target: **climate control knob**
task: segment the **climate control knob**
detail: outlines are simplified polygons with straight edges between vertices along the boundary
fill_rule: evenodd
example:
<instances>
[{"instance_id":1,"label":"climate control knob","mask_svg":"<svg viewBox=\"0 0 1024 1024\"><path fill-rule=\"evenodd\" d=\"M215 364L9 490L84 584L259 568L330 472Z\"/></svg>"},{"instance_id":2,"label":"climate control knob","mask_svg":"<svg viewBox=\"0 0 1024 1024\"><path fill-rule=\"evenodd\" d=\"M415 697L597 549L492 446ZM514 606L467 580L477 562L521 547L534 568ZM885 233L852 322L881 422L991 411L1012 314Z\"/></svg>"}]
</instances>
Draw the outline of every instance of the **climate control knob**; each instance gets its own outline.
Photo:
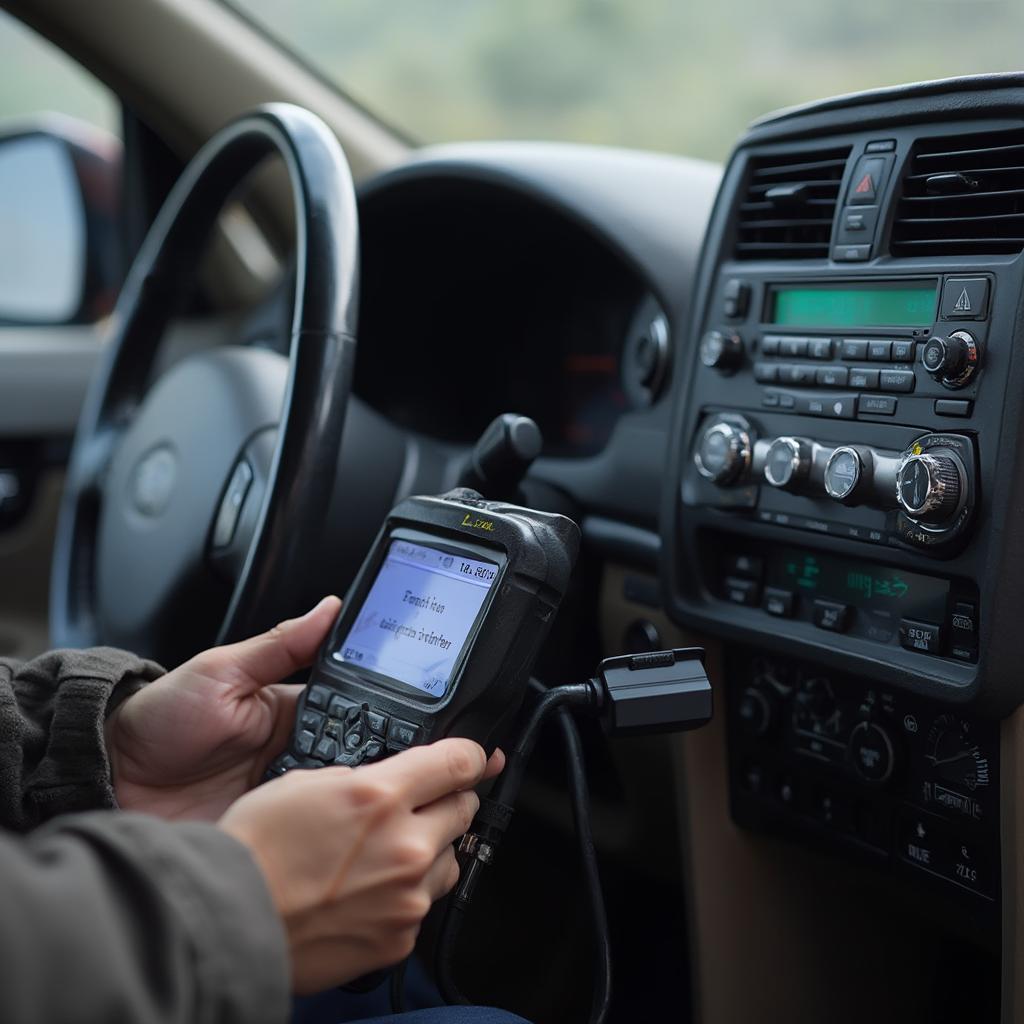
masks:
<instances>
[{"instance_id":1,"label":"climate control knob","mask_svg":"<svg viewBox=\"0 0 1024 1024\"><path fill-rule=\"evenodd\" d=\"M793 491L798 490L809 475L812 459L812 450L810 442L797 437L780 437L772 441L765 454L763 473L765 479L771 486L781 489Z\"/></svg>"},{"instance_id":2,"label":"climate control knob","mask_svg":"<svg viewBox=\"0 0 1024 1024\"><path fill-rule=\"evenodd\" d=\"M949 455L927 454L908 455L901 464L896 477L896 495L899 506L907 516L916 521L934 523L952 519L960 505L962 486L962 469L957 460Z\"/></svg>"},{"instance_id":3,"label":"climate control knob","mask_svg":"<svg viewBox=\"0 0 1024 1024\"><path fill-rule=\"evenodd\" d=\"M846 505L855 505L861 503L862 496L870 489L873 461L871 450L849 445L836 448L829 457L824 470L824 487L829 497Z\"/></svg>"},{"instance_id":4,"label":"climate control knob","mask_svg":"<svg viewBox=\"0 0 1024 1024\"><path fill-rule=\"evenodd\" d=\"M698 439L693 458L696 467L701 476L715 484L724 487L734 483L745 473L750 463L752 446L749 432L741 424L722 420L715 420L706 427Z\"/></svg>"},{"instance_id":5,"label":"climate control knob","mask_svg":"<svg viewBox=\"0 0 1024 1024\"><path fill-rule=\"evenodd\" d=\"M922 364L928 373L947 388L956 389L964 387L968 382L976 369L979 361L979 351L975 339L969 332L962 330L955 330L946 339L934 335L923 347L921 357Z\"/></svg>"},{"instance_id":6,"label":"climate control knob","mask_svg":"<svg viewBox=\"0 0 1024 1024\"><path fill-rule=\"evenodd\" d=\"M863 721L854 727L850 734L848 746L848 755L854 769L861 779L874 785L882 785L892 776L896 758L893 743L886 729L875 722Z\"/></svg>"},{"instance_id":7,"label":"climate control knob","mask_svg":"<svg viewBox=\"0 0 1024 1024\"><path fill-rule=\"evenodd\" d=\"M702 337L699 350L700 360L706 366L724 372L728 372L737 368L742 360L743 352L743 343L741 337L733 331L710 330Z\"/></svg>"}]
</instances>

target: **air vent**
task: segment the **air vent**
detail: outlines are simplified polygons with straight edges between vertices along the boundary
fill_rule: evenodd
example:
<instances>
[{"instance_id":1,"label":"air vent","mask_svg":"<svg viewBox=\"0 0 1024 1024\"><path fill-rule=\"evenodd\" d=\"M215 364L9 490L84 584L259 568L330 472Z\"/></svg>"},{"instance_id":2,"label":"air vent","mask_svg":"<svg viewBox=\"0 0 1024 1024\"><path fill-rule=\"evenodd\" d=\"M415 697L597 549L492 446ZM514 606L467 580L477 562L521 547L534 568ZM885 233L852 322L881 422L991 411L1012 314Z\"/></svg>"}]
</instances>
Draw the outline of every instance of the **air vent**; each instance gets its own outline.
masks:
<instances>
[{"instance_id":1,"label":"air vent","mask_svg":"<svg viewBox=\"0 0 1024 1024\"><path fill-rule=\"evenodd\" d=\"M739 259L760 259L765 258L798 259L827 257L836 203L850 149L845 147L814 151L799 151L753 159L749 172L746 191L738 209L735 254Z\"/></svg>"},{"instance_id":2,"label":"air vent","mask_svg":"<svg viewBox=\"0 0 1024 1024\"><path fill-rule=\"evenodd\" d=\"M906 174L894 224L891 247L894 256L1020 253L1024 248L1024 131L1015 131L964 135L919 141Z\"/></svg>"}]
</instances>

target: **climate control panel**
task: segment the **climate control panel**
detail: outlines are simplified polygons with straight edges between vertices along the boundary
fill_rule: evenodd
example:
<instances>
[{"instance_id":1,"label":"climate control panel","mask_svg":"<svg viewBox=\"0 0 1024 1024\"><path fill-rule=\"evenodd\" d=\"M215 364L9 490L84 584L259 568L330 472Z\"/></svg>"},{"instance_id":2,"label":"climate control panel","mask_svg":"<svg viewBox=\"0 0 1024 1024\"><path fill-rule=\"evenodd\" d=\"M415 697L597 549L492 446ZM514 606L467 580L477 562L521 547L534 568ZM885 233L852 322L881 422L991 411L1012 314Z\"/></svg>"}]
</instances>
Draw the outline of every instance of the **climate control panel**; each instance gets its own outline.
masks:
<instances>
[{"instance_id":1,"label":"climate control panel","mask_svg":"<svg viewBox=\"0 0 1024 1024\"><path fill-rule=\"evenodd\" d=\"M853 508L866 507L889 515L892 540L917 548L938 549L962 538L977 506L975 457L972 439L960 434L930 433L917 436L904 450L890 450L869 445L837 444L799 435L764 436L753 419L733 412L708 415L699 428L692 455L697 474L718 489L738 489L749 497L752 509L759 506L757 488L763 486Z\"/></svg>"},{"instance_id":2,"label":"climate control panel","mask_svg":"<svg viewBox=\"0 0 1024 1024\"><path fill-rule=\"evenodd\" d=\"M727 663L730 783L733 816L742 825L816 837L900 873L971 900L995 901L999 894L998 726L931 702L788 659L739 654Z\"/></svg>"}]
</instances>

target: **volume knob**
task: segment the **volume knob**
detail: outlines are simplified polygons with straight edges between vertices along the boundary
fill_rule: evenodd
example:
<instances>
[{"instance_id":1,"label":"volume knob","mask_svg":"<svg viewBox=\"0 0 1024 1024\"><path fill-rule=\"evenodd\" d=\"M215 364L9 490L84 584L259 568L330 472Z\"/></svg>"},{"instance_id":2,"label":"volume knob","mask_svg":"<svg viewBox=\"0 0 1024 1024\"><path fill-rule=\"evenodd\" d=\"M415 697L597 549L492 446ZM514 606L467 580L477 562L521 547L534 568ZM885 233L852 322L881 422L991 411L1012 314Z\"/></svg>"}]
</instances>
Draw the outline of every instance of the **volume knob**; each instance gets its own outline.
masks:
<instances>
[{"instance_id":1,"label":"volume knob","mask_svg":"<svg viewBox=\"0 0 1024 1024\"><path fill-rule=\"evenodd\" d=\"M964 387L970 379L978 365L979 355L977 343L971 334L963 330L952 331L948 338L931 337L922 350L921 357L922 364L928 373L945 387L956 389Z\"/></svg>"},{"instance_id":2,"label":"volume knob","mask_svg":"<svg viewBox=\"0 0 1024 1024\"><path fill-rule=\"evenodd\" d=\"M709 330L701 340L699 350L700 361L707 367L724 372L730 372L739 366L743 357L743 342L740 336L733 331Z\"/></svg>"},{"instance_id":3,"label":"volume knob","mask_svg":"<svg viewBox=\"0 0 1024 1024\"><path fill-rule=\"evenodd\" d=\"M959 507L962 487L961 470L956 460L946 455L921 454L908 456L901 465L896 478L897 500L901 509L913 520L924 522L940 522L952 518Z\"/></svg>"}]
</instances>

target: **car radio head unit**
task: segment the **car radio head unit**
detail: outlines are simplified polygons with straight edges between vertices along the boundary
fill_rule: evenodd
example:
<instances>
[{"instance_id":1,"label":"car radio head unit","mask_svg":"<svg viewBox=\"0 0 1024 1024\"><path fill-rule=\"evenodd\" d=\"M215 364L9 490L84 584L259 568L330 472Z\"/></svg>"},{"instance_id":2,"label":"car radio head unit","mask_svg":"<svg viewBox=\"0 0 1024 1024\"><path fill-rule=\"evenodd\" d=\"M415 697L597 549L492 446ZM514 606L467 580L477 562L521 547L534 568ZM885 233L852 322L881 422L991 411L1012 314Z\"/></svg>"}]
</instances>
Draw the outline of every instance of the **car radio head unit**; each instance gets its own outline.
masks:
<instances>
[{"instance_id":1,"label":"car radio head unit","mask_svg":"<svg viewBox=\"0 0 1024 1024\"><path fill-rule=\"evenodd\" d=\"M521 705L533 663L564 596L579 547L579 528L567 517L482 499L474 490L460 489L439 497L409 497L392 510L348 593L338 619L326 641L300 701L291 749L272 765L272 776L294 768L333 764L355 766L415 745L454 735L475 739L490 752Z\"/></svg>"}]
</instances>

